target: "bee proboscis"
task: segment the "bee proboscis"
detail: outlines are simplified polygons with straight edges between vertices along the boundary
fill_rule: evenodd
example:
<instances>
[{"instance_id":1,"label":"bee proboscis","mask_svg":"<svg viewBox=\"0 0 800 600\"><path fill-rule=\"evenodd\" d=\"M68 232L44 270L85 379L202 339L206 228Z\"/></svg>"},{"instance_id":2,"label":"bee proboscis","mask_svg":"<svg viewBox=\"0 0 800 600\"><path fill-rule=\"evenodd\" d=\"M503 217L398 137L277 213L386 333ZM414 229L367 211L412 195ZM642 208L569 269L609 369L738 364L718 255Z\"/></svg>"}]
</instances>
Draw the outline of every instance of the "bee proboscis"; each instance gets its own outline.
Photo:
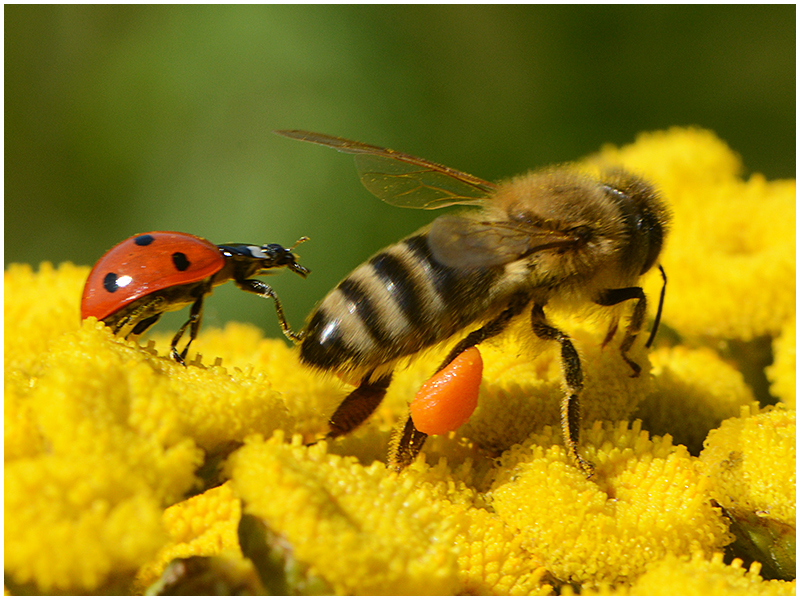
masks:
<instances>
[{"instance_id":1,"label":"bee proboscis","mask_svg":"<svg viewBox=\"0 0 800 600\"><path fill-rule=\"evenodd\" d=\"M578 453L580 417L579 396L584 384L580 358L569 336L548 322L544 307L556 304L574 309L590 303L610 307L633 299L633 309L620 346L620 354L637 377L641 368L627 356L644 323L647 299L637 280L657 263L669 222L668 210L650 183L622 169L613 169L594 179L572 167L555 167L536 171L496 184L414 156L350 140L307 131L285 130L280 135L329 147L354 156L361 181L367 189L383 201L396 206L430 209L462 204L481 208L437 217L432 223L368 259L341 281L313 310L301 335L300 354L303 364L342 375L358 384L331 416L329 438L347 434L366 420L385 396L396 361L438 344L471 327L477 327L456 343L436 372L466 350L503 332L511 321L528 308L533 332L540 338L559 343L566 391L561 404L562 431L569 456L591 477L594 467ZM390 464L399 470L413 462L428 435L417 430L410 416L390 456ZM613 319L604 343L610 342L617 329L617 317ZM653 342L663 301L663 292L648 346Z\"/></svg>"}]
</instances>

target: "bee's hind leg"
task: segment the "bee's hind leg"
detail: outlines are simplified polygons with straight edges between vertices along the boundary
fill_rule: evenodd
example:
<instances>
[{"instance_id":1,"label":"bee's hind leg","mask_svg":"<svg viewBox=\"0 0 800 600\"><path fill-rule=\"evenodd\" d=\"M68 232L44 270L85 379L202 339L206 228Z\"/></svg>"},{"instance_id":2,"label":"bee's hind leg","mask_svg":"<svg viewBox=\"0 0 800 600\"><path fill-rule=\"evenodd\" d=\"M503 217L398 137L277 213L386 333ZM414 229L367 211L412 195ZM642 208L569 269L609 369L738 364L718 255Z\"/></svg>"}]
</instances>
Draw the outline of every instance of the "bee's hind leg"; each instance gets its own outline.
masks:
<instances>
[{"instance_id":1,"label":"bee's hind leg","mask_svg":"<svg viewBox=\"0 0 800 600\"><path fill-rule=\"evenodd\" d=\"M364 378L358 387L349 394L338 407L330 419L330 430L326 437L335 438L348 433L363 423L375 410L383 399L391 382L393 374L389 373L371 382L369 374Z\"/></svg>"},{"instance_id":2,"label":"bee's hind leg","mask_svg":"<svg viewBox=\"0 0 800 600\"><path fill-rule=\"evenodd\" d=\"M428 435L417 430L411 417L409 415L402 430L395 430L390 441L389 461L389 467L398 472L410 465L417 457Z\"/></svg>"},{"instance_id":3,"label":"bee's hind leg","mask_svg":"<svg viewBox=\"0 0 800 600\"><path fill-rule=\"evenodd\" d=\"M520 295L513 298L507 307L496 317L478 329L473 331L455 345L435 372L437 373L446 367L463 352L504 331L511 319L523 311L529 300L526 295ZM401 432L393 436L390 446L389 459L389 464L395 471L400 471L411 464L419 454L428 435L416 429L411 417L409 416Z\"/></svg>"}]
</instances>

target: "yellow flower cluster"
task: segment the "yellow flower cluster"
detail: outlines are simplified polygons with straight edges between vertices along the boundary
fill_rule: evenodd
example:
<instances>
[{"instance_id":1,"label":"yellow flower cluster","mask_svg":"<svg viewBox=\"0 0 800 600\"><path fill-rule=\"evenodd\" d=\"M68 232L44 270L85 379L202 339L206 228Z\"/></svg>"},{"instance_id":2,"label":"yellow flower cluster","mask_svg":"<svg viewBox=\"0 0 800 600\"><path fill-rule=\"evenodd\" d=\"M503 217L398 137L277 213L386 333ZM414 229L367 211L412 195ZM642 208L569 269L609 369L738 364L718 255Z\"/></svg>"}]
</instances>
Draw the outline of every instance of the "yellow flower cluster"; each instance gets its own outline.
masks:
<instances>
[{"instance_id":1,"label":"yellow flower cluster","mask_svg":"<svg viewBox=\"0 0 800 600\"><path fill-rule=\"evenodd\" d=\"M241 515L241 504L238 497L233 491L230 483L225 483L202 494L173 505L164 510L162 520L163 525L169 537L169 542L163 546L153 560L139 569L137 585L142 589L156 581L167 565L174 559L198 556L212 557L229 551L236 556L241 556L237 534L237 528Z\"/></svg>"},{"instance_id":2,"label":"yellow flower cluster","mask_svg":"<svg viewBox=\"0 0 800 600\"><path fill-rule=\"evenodd\" d=\"M697 596L796 595L796 582L778 581L779 580L766 581L759 575L756 562L747 570L741 567L741 560L736 559L729 565L724 564L722 554L716 554L709 560L698 553L688 557L679 558L671 554L647 567L647 572L628 591L629 595L644 596L657 595L680 596L693 595Z\"/></svg>"},{"instance_id":3,"label":"yellow flower cluster","mask_svg":"<svg viewBox=\"0 0 800 600\"><path fill-rule=\"evenodd\" d=\"M524 442L532 431L537 431L548 425L557 427L560 422L560 405L564 395L559 357L560 349L554 344L544 344L514 337L502 340L500 344L488 343L481 347L485 367L477 411L461 430L465 436L483 448L499 455L515 444ZM581 396L582 417L586 423L601 420L617 421L628 418L652 389L652 381L646 377L631 377L631 367L621 360L618 350L601 347L605 331L598 323L574 319L560 320L557 326L568 333L581 350L582 369L588 375ZM643 344L637 344L630 357L647 372L649 364L647 354Z\"/></svg>"},{"instance_id":4,"label":"yellow flower cluster","mask_svg":"<svg viewBox=\"0 0 800 600\"><path fill-rule=\"evenodd\" d=\"M772 382L771 393L789 408L796 410L796 320L793 318L784 325L779 337L773 343L774 363L766 369L767 376Z\"/></svg>"},{"instance_id":5,"label":"yellow flower cluster","mask_svg":"<svg viewBox=\"0 0 800 600\"><path fill-rule=\"evenodd\" d=\"M795 447L794 181L741 180L739 159L713 135L693 128L644 135L628 148L605 148L589 164L621 164L655 181L675 216L662 259L669 278L660 347L648 351L640 338L629 355L643 370L636 378L618 350L619 336L604 346L608 311L550 316L576 342L583 368L581 453L597 470L590 480L566 457L559 427L563 388L559 348L534 339L527 323L515 324L510 334L481 346L485 366L477 412L457 432L428 438L421 458L398 475L384 465L392 429L406 417L409 401L448 348L427 351L397 375L377 415L347 437L306 446L324 435L329 417L349 388L334 378L307 370L284 341L264 339L255 327L238 324L202 331L184 368L168 358L170 334L154 334L147 345L117 338L93 319L79 323L79 299L88 268L13 265L5 272L5 568L7 589L13 593L128 593L162 589L187 593L496 594L608 593L623 594L794 594L794 585L769 578L794 579ZM758 407L767 398L750 384L756 370L780 402L773 411ZM755 350L771 343L776 362L765 371ZM643 280L649 298L657 298L661 279L652 273ZM745 571L739 559L724 565L721 550L756 562Z\"/></svg>"},{"instance_id":6,"label":"yellow flower cluster","mask_svg":"<svg viewBox=\"0 0 800 600\"><path fill-rule=\"evenodd\" d=\"M699 454L708 432L721 424L723 420L739 413L742 406L752 407L756 412L758 405L751 390L746 384L741 373L709 348L689 348L685 346L657 348L651 355L655 390L640 407L635 416L643 420L645 429L652 434L661 435L672 432L674 442L685 445L694 455Z\"/></svg>"},{"instance_id":7,"label":"yellow flower cluster","mask_svg":"<svg viewBox=\"0 0 800 600\"><path fill-rule=\"evenodd\" d=\"M602 164L622 164L654 182L668 201L673 215L673 223L661 261L670 279L665 307L668 324L686 338L693 337L748 340L765 335L776 336L795 313L796 180L768 181L758 173L743 181L739 176L743 169L740 159L710 132L701 129L677 129L640 135L635 144L618 149L606 147L595 160Z\"/></svg>"},{"instance_id":8,"label":"yellow flower cluster","mask_svg":"<svg viewBox=\"0 0 800 600\"><path fill-rule=\"evenodd\" d=\"M796 412L779 408L751 416L749 409L743 408L741 417L729 419L709 435L701 461L713 487L711 495L733 521L738 542L749 549L750 553L761 560L766 568L782 577L793 577L795 570L796 550Z\"/></svg>"},{"instance_id":9,"label":"yellow flower cluster","mask_svg":"<svg viewBox=\"0 0 800 600\"><path fill-rule=\"evenodd\" d=\"M559 433L548 429L504 454L491 492L492 506L500 518L520 529L530 551L544 558L547 569L560 580L581 583L620 583L632 581L643 572L648 564L670 553L683 555L700 550L709 555L731 541L721 512L711 505L707 481L694 467L692 458L684 448L673 446L668 438L650 440L637 421L631 428L624 422L604 427L598 422L584 440L583 453L595 466L597 473L590 482L570 465L559 442Z\"/></svg>"}]
</instances>

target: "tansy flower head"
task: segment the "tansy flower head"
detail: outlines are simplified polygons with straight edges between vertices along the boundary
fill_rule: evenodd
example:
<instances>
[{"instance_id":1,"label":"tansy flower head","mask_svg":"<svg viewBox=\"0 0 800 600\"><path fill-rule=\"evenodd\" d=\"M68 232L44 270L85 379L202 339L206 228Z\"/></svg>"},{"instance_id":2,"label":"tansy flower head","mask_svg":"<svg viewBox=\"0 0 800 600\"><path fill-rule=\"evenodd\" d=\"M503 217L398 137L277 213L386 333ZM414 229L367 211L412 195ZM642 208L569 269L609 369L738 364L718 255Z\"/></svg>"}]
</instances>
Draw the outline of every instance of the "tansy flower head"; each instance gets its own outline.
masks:
<instances>
[{"instance_id":1,"label":"tansy flower head","mask_svg":"<svg viewBox=\"0 0 800 600\"><path fill-rule=\"evenodd\" d=\"M661 259L670 280L665 309L665 321L684 336L750 340L758 336L779 334L781 326L795 314L796 184L794 180L768 182L758 173L745 180L741 178L742 161L720 140L708 131L676 128L669 131L641 134L634 144L620 148L606 147L595 159L599 164L621 164L651 180L668 200L673 216L673 224Z\"/></svg>"},{"instance_id":2,"label":"tansy flower head","mask_svg":"<svg viewBox=\"0 0 800 600\"><path fill-rule=\"evenodd\" d=\"M429 437L418 460L398 475L385 467L391 431L408 416L408 404L454 342L421 353L400 370L376 414L350 435L308 446L328 433L328 420L350 388L331 375L305 369L285 340L265 340L254 326L238 324L201 331L184 368L167 357L173 331L141 341L119 339L93 318L80 323L79 302L88 267L10 265L5 274L5 569L7 590L19 593L129 593L143 590L318 593L533 594L574 591L620 593L793 593L793 586L765 579L794 576L795 452L794 182L740 177L740 160L714 134L690 128L647 134L623 149L605 148L583 166L620 164L654 182L674 215L661 258L669 278L662 331L653 350L644 348L645 331L627 354L642 370L637 378L619 351L629 307L578 315L554 309L547 317L573 339L582 365L580 454L596 466L591 480L565 455L559 423L564 390L560 348L531 334L530 314L515 321L508 334L480 345L485 369L473 418L453 432ZM765 372L780 408L765 412L754 404L767 394L747 386L763 374L764 361L745 352L730 361L735 346L773 350L776 362ZM662 283L655 268L643 278L651 319ZM717 553L724 548L728 554L758 561L745 571L737 559L725 566ZM616 336L606 341L609 320L621 316Z\"/></svg>"},{"instance_id":3,"label":"tansy flower head","mask_svg":"<svg viewBox=\"0 0 800 600\"><path fill-rule=\"evenodd\" d=\"M749 406L757 410L758 405L755 401L751 390L745 383L742 374L709 348L690 349L684 346L658 348L649 356L654 365L653 372L655 389L639 406L635 416L643 420L644 426L650 433L661 435L672 432L674 443L686 445L693 455L698 455L709 431L717 426L725 419L740 414L741 406Z\"/></svg>"},{"instance_id":4,"label":"tansy flower head","mask_svg":"<svg viewBox=\"0 0 800 600\"><path fill-rule=\"evenodd\" d=\"M193 473L202 461L202 453L193 440L172 429L137 419L136 407L144 401L136 383L149 372L148 399L158 377L148 365L152 357L129 346L111 341L109 332L87 322L81 330L68 332L57 338L40 358L41 364L32 363L31 370L39 374L26 390L15 389L11 403L24 409L23 427L36 427L38 443L32 448L11 448L17 459L6 463L4 473L6 514L10 516L5 528L7 554L5 566L19 585L34 584L33 590L72 592L104 589L126 582L141 562L156 551L165 538L160 519L162 508L178 499L197 481ZM114 343L118 351L106 353L101 370L88 358L103 354L102 347ZM7 432L18 425L13 421L6 424ZM20 440L23 435L12 435L7 442Z\"/></svg>"},{"instance_id":5,"label":"tansy flower head","mask_svg":"<svg viewBox=\"0 0 800 600\"><path fill-rule=\"evenodd\" d=\"M558 434L548 429L506 452L500 460L490 494L493 509L500 518L519 529L525 540L524 547L541 558L549 571L563 582L623 583L632 581L643 573L649 563L670 553L686 554L699 549L709 554L720 549L731 540L721 511L711 505L706 479L697 472L694 459L681 446L672 446L669 437L650 439L637 422L631 427L623 421L614 426L596 427L584 434L583 455L595 465L595 475L591 481L566 459Z\"/></svg>"},{"instance_id":6,"label":"tansy flower head","mask_svg":"<svg viewBox=\"0 0 800 600\"><path fill-rule=\"evenodd\" d=\"M748 408L743 408L741 417L729 419L709 435L701 459L712 486L711 495L733 521L737 542L749 556L763 563L767 574L794 579L796 559L796 412L777 408L752 416Z\"/></svg>"},{"instance_id":7,"label":"tansy flower head","mask_svg":"<svg viewBox=\"0 0 800 600\"><path fill-rule=\"evenodd\" d=\"M169 542L161 548L154 560L142 567L137 575L137 586L142 590L154 582L172 560L196 556L209 557L220 555L224 552L230 552L241 558L238 540L237 528L241 515L241 503L228 482L184 501L173 505L164 510L162 518L163 525L169 537Z\"/></svg>"},{"instance_id":8,"label":"tansy flower head","mask_svg":"<svg viewBox=\"0 0 800 600\"><path fill-rule=\"evenodd\" d=\"M547 426L558 426L561 418L560 410L564 394L562 367L559 348L556 344L537 343L531 346L530 340L513 336L481 346L484 360L484 378L476 412L460 431L463 435L488 452L498 455L515 444L523 442L530 434ZM631 367L622 360L615 342L602 347L606 325L590 320L569 319L559 322L559 327L569 332L580 353L585 382L581 395L582 422L589 424L596 420L617 420L630 418L639 403L652 389L652 381L648 376L631 377ZM649 362L642 339L632 349L631 358L639 364L645 374L649 371ZM528 325L525 318L520 327Z\"/></svg>"},{"instance_id":9,"label":"tansy flower head","mask_svg":"<svg viewBox=\"0 0 800 600\"><path fill-rule=\"evenodd\" d=\"M272 529L283 532L297 559L312 566L313 572L332 584L338 593L371 594L389 591L400 595L421 594L452 594L458 590L457 563L452 547L456 533L441 516L441 499L433 495L427 486L415 486L413 480L390 477L381 462L365 468L351 459L327 454L324 443L310 449L299 444L287 445L278 437L264 442L254 438L231 457L229 467L234 486L244 502L245 511L264 520Z\"/></svg>"},{"instance_id":10,"label":"tansy flower head","mask_svg":"<svg viewBox=\"0 0 800 600\"><path fill-rule=\"evenodd\" d=\"M687 557L679 558L671 554L647 566L647 572L626 592L630 595L640 596L659 595L686 596L690 595L699 596L796 595L796 582L766 581L759 575L758 563L754 563L749 569L743 569L741 560L736 559L730 564L723 564L723 553L716 553L709 559L699 552Z\"/></svg>"},{"instance_id":11,"label":"tansy flower head","mask_svg":"<svg viewBox=\"0 0 800 600\"><path fill-rule=\"evenodd\" d=\"M774 363L766 369L766 374L772 383L770 392L789 408L795 411L796 405L796 319L792 318L784 326L779 337L773 343Z\"/></svg>"}]
</instances>

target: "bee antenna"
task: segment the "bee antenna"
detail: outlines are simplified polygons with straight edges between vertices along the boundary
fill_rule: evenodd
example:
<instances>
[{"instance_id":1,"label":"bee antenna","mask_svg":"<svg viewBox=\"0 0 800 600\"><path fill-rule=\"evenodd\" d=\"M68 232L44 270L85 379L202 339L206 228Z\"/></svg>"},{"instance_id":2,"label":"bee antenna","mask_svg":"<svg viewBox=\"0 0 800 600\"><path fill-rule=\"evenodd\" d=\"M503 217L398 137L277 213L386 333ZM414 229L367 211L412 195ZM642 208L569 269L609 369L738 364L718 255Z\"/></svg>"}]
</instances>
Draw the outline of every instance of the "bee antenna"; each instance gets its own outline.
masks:
<instances>
[{"instance_id":1,"label":"bee antenna","mask_svg":"<svg viewBox=\"0 0 800 600\"><path fill-rule=\"evenodd\" d=\"M663 268L660 264L658 267L662 277L663 283L657 311L652 329L649 337L645 345L647 348L651 347L657 333L661 318L665 296L665 292L667 280L667 277Z\"/></svg>"}]
</instances>

